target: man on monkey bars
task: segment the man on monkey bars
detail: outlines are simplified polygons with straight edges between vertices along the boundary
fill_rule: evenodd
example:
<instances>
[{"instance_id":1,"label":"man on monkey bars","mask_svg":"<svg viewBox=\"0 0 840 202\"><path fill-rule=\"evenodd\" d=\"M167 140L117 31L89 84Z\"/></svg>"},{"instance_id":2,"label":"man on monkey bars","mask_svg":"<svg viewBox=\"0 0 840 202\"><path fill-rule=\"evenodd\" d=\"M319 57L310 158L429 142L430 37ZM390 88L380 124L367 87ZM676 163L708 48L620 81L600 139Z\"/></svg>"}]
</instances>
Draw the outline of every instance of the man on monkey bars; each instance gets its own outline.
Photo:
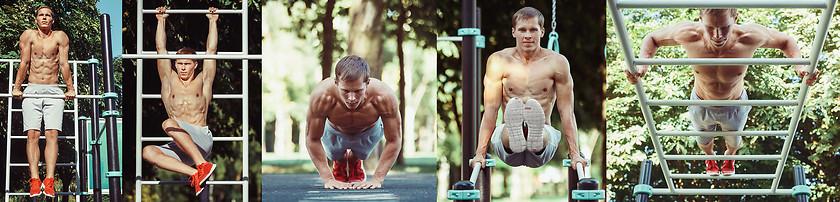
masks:
<instances>
[{"instance_id":1,"label":"man on monkey bars","mask_svg":"<svg viewBox=\"0 0 840 202\"><path fill-rule=\"evenodd\" d=\"M26 30L21 34L19 43L21 60L12 92L12 96L17 99L21 99L25 95L59 95L64 94L66 100L72 99L76 96L68 61L69 45L69 39L63 31L51 31L55 15L50 6L40 6L36 11L37 30ZM30 98L22 99L23 127L28 136L26 147L30 173L30 197L38 196L43 192L46 196L55 197L54 183L55 185L54 172L58 153L57 142L58 131L62 130L64 100L53 98ZM40 157L40 149L38 144L41 133L42 121L45 129L46 143L44 152L46 168L46 177L42 183L38 175L38 165ZM68 92L63 92L58 86L58 77L56 73L60 70ZM22 93L20 89L28 72L28 85Z\"/></svg>"},{"instance_id":2,"label":"man on monkey bars","mask_svg":"<svg viewBox=\"0 0 840 202\"><path fill-rule=\"evenodd\" d=\"M772 48L779 49L789 58L800 58L801 54L795 39L779 31L756 24L737 25L738 13L736 9L700 9L700 22L686 21L680 22L650 33L643 39L639 58L652 58L660 46L681 46L685 49L687 58L751 58L758 48ZM707 65L692 65L695 83L690 100L749 100L744 86L744 78L748 65L725 66ZM688 106L690 120L694 129L698 131L715 131L718 124L725 131L742 131L746 123L751 106ZM727 176L735 174L734 160L724 160L723 165L719 167L716 160L706 160L706 173L712 176L722 175ZM715 155L713 137L696 136L696 141L701 150L707 155ZM740 147L741 136L725 136L726 148L724 155L734 155ZM634 76L629 70L625 69L627 79L633 84L637 84L639 79L646 74L648 66L640 66ZM799 77L803 78L809 74L804 66L796 65L794 69ZM814 74L805 83L810 86L815 83L819 75L819 70L815 70Z\"/></svg>"},{"instance_id":3,"label":"man on monkey bars","mask_svg":"<svg viewBox=\"0 0 840 202\"><path fill-rule=\"evenodd\" d=\"M194 59L175 59L173 68L171 59L157 59L157 67L161 82L161 97L169 118L162 123L162 127L165 133L174 139L167 144L158 146L149 145L143 148L142 155L145 160L161 168L190 176L189 181L195 189L197 197L204 189L204 184L217 166L206 161L213 144L213 136L206 123L208 107L212 97L212 84L215 78L216 60L212 59L204 59L202 67L198 65L198 61ZM157 54L167 54L166 45L165 21L168 16L165 7L159 7L156 16L158 20L155 37ZM212 55L216 54L218 36L217 27L218 14L214 13L217 9L211 6L207 15L209 22L209 29L206 46L206 55ZM182 47L176 54L196 54L194 49L187 47ZM196 168L190 167L196 164Z\"/></svg>"},{"instance_id":4,"label":"man on monkey bars","mask_svg":"<svg viewBox=\"0 0 840 202\"><path fill-rule=\"evenodd\" d=\"M534 168L544 165L553 158L561 138L561 133L550 125L550 117L553 106L556 102L561 118L563 133L566 137L570 151L571 165L581 164L585 166L587 162L580 154L577 143L577 130L573 102L573 84L568 61L564 56L539 46L540 38L545 34L543 14L531 7L525 7L514 13L512 33L517 42L515 47L501 50L492 54L488 59L484 82L484 102L485 110L481 121L476 155L471 162L480 162L485 166L488 143L492 143L495 153L502 161L511 166L526 166ZM503 117L503 124L495 125L500 107L504 110Z\"/></svg>"}]
</instances>

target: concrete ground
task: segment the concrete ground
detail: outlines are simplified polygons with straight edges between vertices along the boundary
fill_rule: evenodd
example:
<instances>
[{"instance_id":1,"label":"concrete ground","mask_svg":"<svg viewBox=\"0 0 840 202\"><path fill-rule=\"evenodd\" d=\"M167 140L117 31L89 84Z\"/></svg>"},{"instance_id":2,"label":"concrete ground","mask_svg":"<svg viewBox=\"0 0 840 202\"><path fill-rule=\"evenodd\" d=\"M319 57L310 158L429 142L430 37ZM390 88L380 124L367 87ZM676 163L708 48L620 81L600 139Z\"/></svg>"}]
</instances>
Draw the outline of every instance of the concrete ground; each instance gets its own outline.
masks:
<instances>
[{"instance_id":1,"label":"concrete ground","mask_svg":"<svg viewBox=\"0 0 840 202\"><path fill-rule=\"evenodd\" d=\"M262 177L262 200L265 201L436 201L436 194L437 178L435 174L431 173L427 174L415 174L389 174L386 178L382 189L356 190L332 190L323 188L323 184L318 174L264 174Z\"/></svg>"}]
</instances>

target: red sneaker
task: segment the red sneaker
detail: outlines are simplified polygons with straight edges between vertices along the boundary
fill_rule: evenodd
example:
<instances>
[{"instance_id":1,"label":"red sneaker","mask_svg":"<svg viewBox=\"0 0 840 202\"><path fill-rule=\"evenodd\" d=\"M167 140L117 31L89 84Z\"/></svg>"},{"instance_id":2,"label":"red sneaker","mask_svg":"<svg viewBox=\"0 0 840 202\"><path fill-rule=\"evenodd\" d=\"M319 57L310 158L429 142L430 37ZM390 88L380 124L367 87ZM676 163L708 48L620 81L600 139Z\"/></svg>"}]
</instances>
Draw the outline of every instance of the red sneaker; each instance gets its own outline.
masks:
<instances>
[{"instance_id":1,"label":"red sneaker","mask_svg":"<svg viewBox=\"0 0 840 202\"><path fill-rule=\"evenodd\" d=\"M55 182L54 178L45 178L42 185L44 188L44 194L47 196L51 197L55 197L55 190L54 186Z\"/></svg>"},{"instance_id":2,"label":"red sneaker","mask_svg":"<svg viewBox=\"0 0 840 202\"><path fill-rule=\"evenodd\" d=\"M716 160L707 160L705 161L706 167L706 174L713 176L716 176L720 175L720 170L716 162Z\"/></svg>"},{"instance_id":3,"label":"red sneaker","mask_svg":"<svg viewBox=\"0 0 840 202\"><path fill-rule=\"evenodd\" d=\"M348 182L348 178L347 167L346 168L347 163L346 161L344 162L334 161L332 173L335 179L336 180L342 182Z\"/></svg>"},{"instance_id":4,"label":"red sneaker","mask_svg":"<svg viewBox=\"0 0 840 202\"><path fill-rule=\"evenodd\" d=\"M348 161L348 168L349 166L348 175L349 181L350 183L357 182L361 182L365 180L366 179L366 175L362 164L362 160L358 159L354 162Z\"/></svg>"},{"instance_id":5,"label":"red sneaker","mask_svg":"<svg viewBox=\"0 0 840 202\"><path fill-rule=\"evenodd\" d=\"M43 185L41 182L42 181L38 178L30 178L29 183L30 181L30 197L35 197L40 196L41 192L41 189Z\"/></svg>"},{"instance_id":6,"label":"red sneaker","mask_svg":"<svg viewBox=\"0 0 840 202\"><path fill-rule=\"evenodd\" d=\"M200 179L199 181L201 174L202 176L202 171L201 169L197 169L197 173L193 175L190 176L188 182L189 180L190 186L191 186L195 188L196 196L197 196L205 189L201 186Z\"/></svg>"},{"instance_id":7,"label":"red sneaker","mask_svg":"<svg viewBox=\"0 0 840 202\"><path fill-rule=\"evenodd\" d=\"M726 176L730 176L734 174L735 174L734 167L734 160L724 160L722 165L721 170L722 175Z\"/></svg>"},{"instance_id":8,"label":"red sneaker","mask_svg":"<svg viewBox=\"0 0 840 202\"><path fill-rule=\"evenodd\" d=\"M216 165L208 162L206 162L196 166L198 170L201 170L201 174L198 179L201 180L197 183L201 184L204 184L209 177L213 172L215 169Z\"/></svg>"}]
</instances>

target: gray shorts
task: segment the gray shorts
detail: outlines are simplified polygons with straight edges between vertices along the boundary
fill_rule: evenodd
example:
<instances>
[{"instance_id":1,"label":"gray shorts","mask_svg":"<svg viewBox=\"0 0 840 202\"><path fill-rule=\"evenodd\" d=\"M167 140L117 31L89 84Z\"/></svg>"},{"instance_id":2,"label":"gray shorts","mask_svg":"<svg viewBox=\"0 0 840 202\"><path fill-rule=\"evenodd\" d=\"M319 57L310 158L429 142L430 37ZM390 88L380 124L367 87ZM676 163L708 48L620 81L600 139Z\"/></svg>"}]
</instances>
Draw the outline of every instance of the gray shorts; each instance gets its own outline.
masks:
<instances>
[{"instance_id":1,"label":"gray shorts","mask_svg":"<svg viewBox=\"0 0 840 202\"><path fill-rule=\"evenodd\" d=\"M548 135L549 139L548 143L542 153L538 155L528 150L518 153L509 153L504 149L504 145L501 139L501 135L505 124L501 124L496 126L491 138L491 143L495 152L499 159L503 161L506 164L512 166L526 166L534 168L539 167L549 162L554 156L562 137L561 132L549 125L545 125L545 129L549 133L544 135Z\"/></svg>"},{"instance_id":2,"label":"gray shorts","mask_svg":"<svg viewBox=\"0 0 840 202\"><path fill-rule=\"evenodd\" d=\"M722 131L741 131L744 129L751 106L688 106L689 116L693 126L696 131L715 131L719 124ZM725 136L726 143L732 146L736 146L740 145L741 137L739 136ZM715 137L709 137L697 136L696 139L697 143L704 145L712 141ZM745 89L738 100L748 100L748 96ZM691 100L703 100L697 96L695 91L692 91Z\"/></svg>"},{"instance_id":3,"label":"gray shorts","mask_svg":"<svg viewBox=\"0 0 840 202\"><path fill-rule=\"evenodd\" d=\"M350 149L356 158L363 160L367 159L372 151L384 136L383 125L381 118L379 118L373 127L360 133L351 135L345 134L338 131L331 127L329 123L325 123L324 133L321 139L322 144L326 152L328 158L333 161L337 161L343 159L347 150Z\"/></svg>"},{"instance_id":4,"label":"gray shorts","mask_svg":"<svg viewBox=\"0 0 840 202\"><path fill-rule=\"evenodd\" d=\"M64 99L46 98L24 98L22 102L23 124L23 128L24 132L31 130L36 130L40 131L43 120L44 129L48 130L52 129L60 131L62 130L64 103ZM24 89L24 95L64 95L64 92L56 85L27 84L29 85Z\"/></svg>"},{"instance_id":5,"label":"gray shorts","mask_svg":"<svg viewBox=\"0 0 840 202\"><path fill-rule=\"evenodd\" d=\"M176 120L179 126L187 132L203 157L206 159L209 155L213 145L213 138L212 134L207 126L201 127L177 120ZM189 166L191 166L195 164L194 160L178 146L176 142L172 141L164 145L156 146L158 148L166 155L174 158Z\"/></svg>"}]
</instances>

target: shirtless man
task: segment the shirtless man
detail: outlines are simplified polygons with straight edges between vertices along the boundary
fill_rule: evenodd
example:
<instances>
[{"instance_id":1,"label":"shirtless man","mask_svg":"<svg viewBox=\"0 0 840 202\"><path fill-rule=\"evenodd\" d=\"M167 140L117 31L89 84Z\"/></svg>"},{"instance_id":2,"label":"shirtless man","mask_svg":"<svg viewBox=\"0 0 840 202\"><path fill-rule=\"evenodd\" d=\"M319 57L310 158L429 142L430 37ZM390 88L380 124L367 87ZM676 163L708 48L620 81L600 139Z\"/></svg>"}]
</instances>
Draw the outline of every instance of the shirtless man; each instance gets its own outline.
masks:
<instances>
[{"instance_id":1,"label":"shirtless man","mask_svg":"<svg viewBox=\"0 0 840 202\"><path fill-rule=\"evenodd\" d=\"M800 51L794 39L778 31L756 24L749 24L741 25L735 24L738 18L737 9L700 9L700 22L684 21L650 33L642 41L640 58L652 58L660 46L682 46L685 50L688 58L751 58L758 48L771 48L780 49L789 58L801 58ZM748 65L724 66L707 66L693 65L692 69L695 77L695 83L690 100L748 100L744 85L744 77ZM690 118L695 131L715 131L718 123L723 131L742 131L745 125L751 106L688 106ZM707 174L714 176L722 174L727 176L735 173L733 160L724 160L722 166L718 167L716 160L705 160ZM734 155L740 146L741 136L725 136L726 144L724 155ZM698 136L696 140L702 151L707 155L715 155L713 137L703 137ZM648 71L648 66L640 66L635 76L625 69L626 76L631 83L635 84ZM795 70L799 77L804 78L809 74L804 66L796 65ZM806 84L811 86L816 81L819 73L817 69L813 76L807 79Z\"/></svg>"},{"instance_id":2,"label":"shirtless man","mask_svg":"<svg viewBox=\"0 0 840 202\"><path fill-rule=\"evenodd\" d=\"M216 61L212 59L203 60L203 69L196 70L198 66L198 61L193 59L176 59L174 69L170 59L157 59L157 65L161 83L161 97L169 118L162 123L162 129L174 140L166 145L155 146L151 145L143 147L142 157L147 161L161 168L190 176L189 181L195 189L197 197L204 189L204 183L214 171L216 165L206 161L213 144L213 137L206 123L208 107L212 97L212 84L215 77ZM206 16L209 20L209 29L206 46L206 55L212 55L216 54L218 36L217 27L218 14L213 13L218 9L210 7L209 12ZM159 7L156 16L158 22L155 36L157 53L162 55L167 54L166 45L165 21L168 16L164 7ZM177 54L197 54L192 48L184 47L178 50ZM196 168L190 167L196 164Z\"/></svg>"},{"instance_id":3,"label":"shirtless man","mask_svg":"<svg viewBox=\"0 0 840 202\"><path fill-rule=\"evenodd\" d=\"M401 148L401 122L397 99L393 90L380 80L369 78L369 68L367 63L361 58L357 56L346 56L336 63L335 76L325 79L316 86L310 96L310 105L307 112L306 143L309 154L324 184L326 189L373 189L380 188L388 172L394 163ZM362 163L381 140L384 135L386 141L380 160L372 179L367 180ZM334 162L334 167L331 174L325 156Z\"/></svg>"},{"instance_id":4,"label":"shirtless man","mask_svg":"<svg viewBox=\"0 0 840 202\"><path fill-rule=\"evenodd\" d=\"M54 20L54 13L50 7L41 5L36 11L37 30L25 30L21 36L19 44L21 60L12 92L12 96L17 99L21 99L25 95L59 95L64 94L65 99L71 100L76 96L68 61L69 45L69 39L63 31L55 31L51 30ZM40 196L42 187L44 195L55 197L54 183L55 185L54 173L57 156L57 136L62 127L64 104L64 100L52 98L24 98L22 104L24 130L28 135L26 148L30 171L30 197ZM41 133L40 130L43 121L45 131L46 143L44 151L46 170L46 177L42 183L38 175L40 154L40 148L38 144ZM66 85L67 93L58 88L58 73L59 69ZM28 85L22 93L20 89L28 72Z\"/></svg>"},{"instance_id":5,"label":"shirtless man","mask_svg":"<svg viewBox=\"0 0 840 202\"><path fill-rule=\"evenodd\" d=\"M484 82L484 102L485 110L480 124L478 145L475 156L470 164L472 166L474 162L486 163L485 155L488 148L488 143L492 143L495 153L502 161L511 166L526 166L534 168L539 167L547 163L553 158L561 138L560 132L551 126L550 116L555 103L561 116L562 128L567 140L573 165L577 163L586 164L578 149L577 140L577 130L573 102L573 84L568 61L564 56L539 46L540 38L546 33L543 27L544 17L537 9L526 7L514 13L512 33L517 43L515 47L502 50L494 53L489 57ZM500 107L504 110L502 125L495 125Z\"/></svg>"}]
</instances>

